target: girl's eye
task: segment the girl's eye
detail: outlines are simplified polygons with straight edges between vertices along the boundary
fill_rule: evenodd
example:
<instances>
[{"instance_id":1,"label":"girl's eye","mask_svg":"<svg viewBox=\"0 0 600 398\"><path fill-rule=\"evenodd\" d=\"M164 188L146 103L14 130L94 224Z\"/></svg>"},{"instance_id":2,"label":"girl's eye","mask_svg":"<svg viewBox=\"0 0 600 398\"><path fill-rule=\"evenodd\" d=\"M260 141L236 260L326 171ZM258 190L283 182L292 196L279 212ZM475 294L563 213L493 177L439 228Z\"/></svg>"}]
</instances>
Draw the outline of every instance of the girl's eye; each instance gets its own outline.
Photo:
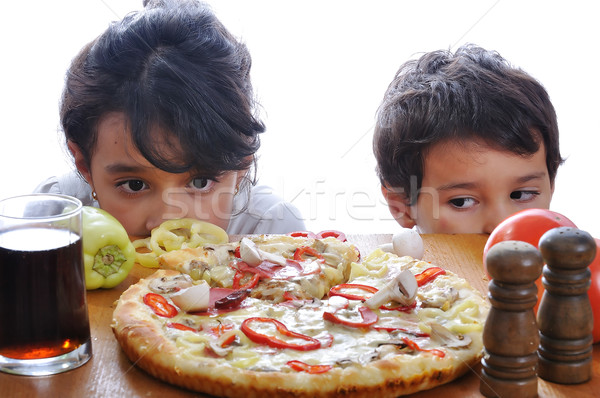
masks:
<instances>
[{"instance_id":1,"label":"girl's eye","mask_svg":"<svg viewBox=\"0 0 600 398\"><path fill-rule=\"evenodd\" d=\"M215 181L209 178L205 177L196 177L190 181L189 186L192 188L204 191L208 190L213 187Z\"/></svg>"},{"instance_id":2,"label":"girl's eye","mask_svg":"<svg viewBox=\"0 0 600 398\"><path fill-rule=\"evenodd\" d=\"M118 184L119 187L125 191L129 193L136 193L141 191L147 187L144 181L135 179L133 180L129 180L123 181Z\"/></svg>"},{"instance_id":3,"label":"girl's eye","mask_svg":"<svg viewBox=\"0 0 600 398\"><path fill-rule=\"evenodd\" d=\"M526 202L531 201L537 197L540 193L541 192L533 191L527 191L524 190L520 191L515 191L511 192L510 197L511 199L516 200L522 202Z\"/></svg>"},{"instance_id":4,"label":"girl's eye","mask_svg":"<svg viewBox=\"0 0 600 398\"><path fill-rule=\"evenodd\" d=\"M476 203L475 199L467 197L460 197L462 198L457 198L449 200L450 205L458 209L467 209L472 207L476 205Z\"/></svg>"}]
</instances>

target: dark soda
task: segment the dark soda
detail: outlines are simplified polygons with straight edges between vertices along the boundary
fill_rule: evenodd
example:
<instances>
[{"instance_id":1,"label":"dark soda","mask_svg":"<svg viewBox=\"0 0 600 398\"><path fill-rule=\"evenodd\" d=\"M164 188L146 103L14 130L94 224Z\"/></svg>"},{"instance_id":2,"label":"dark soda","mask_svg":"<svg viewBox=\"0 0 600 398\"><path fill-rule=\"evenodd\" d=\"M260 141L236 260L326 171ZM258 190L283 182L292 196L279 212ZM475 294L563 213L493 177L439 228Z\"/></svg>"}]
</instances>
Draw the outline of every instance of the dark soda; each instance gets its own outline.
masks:
<instances>
[{"instance_id":1,"label":"dark soda","mask_svg":"<svg viewBox=\"0 0 600 398\"><path fill-rule=\"evenodd\" d=\"M68 231L50 228L44 229L33 229L29 228L0 233L0 355L8 358L21 359L37 359L53 357L73 351L90 339L81 239ZM32 242L31 247L39 247L40 239L47 244L43 250L27 250L28 242ZM71 243L65 245L65 240Z\"/></svg>"}]
</instances>

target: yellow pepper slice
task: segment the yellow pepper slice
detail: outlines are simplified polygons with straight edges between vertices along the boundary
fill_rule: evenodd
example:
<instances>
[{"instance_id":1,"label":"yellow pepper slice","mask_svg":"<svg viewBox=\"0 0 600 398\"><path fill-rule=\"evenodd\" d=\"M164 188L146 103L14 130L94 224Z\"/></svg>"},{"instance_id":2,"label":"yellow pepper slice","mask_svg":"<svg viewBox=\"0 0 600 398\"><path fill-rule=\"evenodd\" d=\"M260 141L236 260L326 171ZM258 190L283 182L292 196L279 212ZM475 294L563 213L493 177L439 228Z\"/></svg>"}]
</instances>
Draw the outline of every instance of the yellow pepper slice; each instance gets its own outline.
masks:
<instances>
[{"instance_id":1,"label":"yellow pepper slice","mask_svg":"<svg viewBox=\"0 0 600 398\"><path fill-rule=\"evenodd\" d=\"M227 243L229 238L226 232L221 228L211 223L189 218L166 220L161 225L153 229L150 238L140 239L133 242L137 252L136 258L136 262L146 267L155 268L159 266L158 257L163 254L170 251L175 250L198 247L208 243L217 244Z\"/></svg>"}]
</instances>

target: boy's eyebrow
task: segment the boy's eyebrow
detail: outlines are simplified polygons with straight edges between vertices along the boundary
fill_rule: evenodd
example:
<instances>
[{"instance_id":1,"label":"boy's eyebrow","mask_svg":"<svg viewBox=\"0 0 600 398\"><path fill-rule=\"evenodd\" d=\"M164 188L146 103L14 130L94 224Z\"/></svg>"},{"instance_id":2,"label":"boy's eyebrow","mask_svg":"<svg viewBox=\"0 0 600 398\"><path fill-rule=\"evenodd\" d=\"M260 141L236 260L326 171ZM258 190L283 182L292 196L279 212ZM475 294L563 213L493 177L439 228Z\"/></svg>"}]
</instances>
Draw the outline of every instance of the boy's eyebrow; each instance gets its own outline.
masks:
<instances>
[{"instance_id":1,"label":"boy's eyebrow","mask_svg":"<svg viewBox=\"0 0 600 398\"><path fill-rule=\"evenodd\" d=\"M471 189L475 188L478 184L474 182L458 182L456 183L451 183L442 185L436 188L439 191L446 191L456 189ZM530 174L523 176L519 176L515 182L519 184L523 184L531 181L545 178L547 176L547 172L543 171L542 172Z\"/></svg>"},{"instance_id":2,"label":"boy's eyebrow","mask_svg":"<svg viewBox=\"0 0 600 398\"><path fill-rule=\"evenodd\" d=\"M531 181L531 180L542 179L549 175L546 171L542 171L540 172L531 174L519 177L516 181L520 183L525 183Z\"/></svg>"}]
</instances>

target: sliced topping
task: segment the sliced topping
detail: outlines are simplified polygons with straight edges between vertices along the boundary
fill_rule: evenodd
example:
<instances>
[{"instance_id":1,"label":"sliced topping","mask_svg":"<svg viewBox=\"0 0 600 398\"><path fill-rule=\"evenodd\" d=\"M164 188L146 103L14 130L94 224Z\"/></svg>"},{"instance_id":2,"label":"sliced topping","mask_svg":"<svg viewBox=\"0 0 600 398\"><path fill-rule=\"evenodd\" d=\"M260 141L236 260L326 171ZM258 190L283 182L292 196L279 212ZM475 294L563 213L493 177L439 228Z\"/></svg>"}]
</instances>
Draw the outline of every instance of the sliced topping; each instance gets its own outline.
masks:
<instances>
[{"instance_id":1,"label":"sliced topping","mask_svg":"<svg viewBox=\"0 0 600 398\"><path fill-rule=\"evenodd\" d=\"M459 334L455 335L448 329L436 322L432 322L429 326L431 327L431 337L436 340L442 342L443 345L450 348L467 347L471 342L471 338L468 336Z\"/></svg>"},{"instance_id":2,"label":"sliced topping","mask_svg":"<svg viewBox=\"0 0 600 398\"><path fill-rule=\"evenodd\" d=\"M184 331L188 331L197 332L198 330L194 328L181 323L173 322L168 322L166 325L167 327L176 329Z\"/></svg>"},{"instance_id":3,"label":"sliced topping","mask_svg":"<svg viewBox=\"0 0 600 398\"><path fill-rule=\"evenodd\" d=\"M155 293L162 294L167 294L176 292L182 289L188 288L192 286L193 284L192 278L186 274L182 274L172 277L163 277L155 279L152 279L148 286L150 290Z\"/></svg>"},{"instance_id":4,"label":"sliced topping","mask_svg":"<svg viewBox=\"0 0 600 398\"><path fill-rule=\"evenodd\" d=\"M250 290L238 290L226 296L215 301L214 307L218 309L231 309L237 307L249 296Z\"/></svg>"},{"instance_id":5,"label":"sliced topping","mask_svg":"<svg viewBox=\"0 0 600 398\"><path fill-rule=\"evenodd\" d=\"M445 353L443 351L436 349L423 349L415 342L405 337L400 338L407 346L408 347L414 351L426 352L431 353L431 354L442 358L445 357Z\"/></svg>"},{"instance_id":6,"label":"sliced topping","mask_svg":"<svg viewBox=\"0 0 600 398\"><path fill-rule=\"evenodd\" d=\"M250 272L251 277L243 283L242 281L244 277L245 272L240 269L238 269L235 274L233 278L232 287L234 289L240 289L245 290L254 288L258 283L260 279L260 275L258 273L254 273Z\"/></svg>"},{"instance_id":7,"label":"sliced topping","mask_svg":"<svg viewBox=\"0 0 600 398\"><path fill-rule=\"evenodd\" d=\"M330 312L334 313L342 309L344 309L348 308L349 304L349 300L347 298L340 296L332 296L327 300L327 304L324 310L326 312Z\"/></svg>"},{"instance_id":8,"label":"sliced topping","mask_svg":"<svg viewBox=\"0 0 600 398\"><path fill-rule=\"evenodd\" d=\"M183 289L174 293L170 296L172 301L180 308L186 312L203 311L209 307L210 287L206 281L200 280L198 283L188 288Z\"/></svg>"},{"instance_id":9,"label":"sliced topping","mask_svg":"<svg viewBox=\"0 0 600 398\"><path fill-rule=\"evenodd\" d=\"M415 277L419 286L422 286L432 281L439 276L447 273L444 269L437 267L431 267L416 275Z\"/></svg>"},{"instance_id":10,"label":"sliced topping","mask_svg":"<svg viewBox=\"0 0 600 398\"><path fill-rule=\"evenodd\" d=\"M321 347L320 341L312 337L289 330L283 323L273 318L257 317L253 317L244 320L241 325L242 332L252 341L259 344L264 344L271 347L283 349L287 348L301 351L305 351L317 349ZM285 336L285 340L281 338Z\"/></svg>"},{"instance_id":11,"label":"sliced topping","mask_svg":"<svg viewBox=\"0 0 600 398\"><path fill-rule=\"evenodd\" d=\"M210 341L208 344L208 348L216 355L220 357L224 357L234 350L234 344L238 340L237 335L235 330L231 330L226 332L221 333L216 341Z\"/></svg>"},{"instance_id":12,"label":"sliced topping","mask_svg":"<svg viewBox=\"0 0 600 398\"><path fill-rule=\"evenodd\" d=\"M316 238L315 234L313 232L309 231L297 231L289 233L286 235L293 237L302 237L312 239Z\"/></svg>"},{"instance_id":13,"label":"sliced topping","mask_svg":"<svg viewBox=\"0 0 600 398\"><path fill-rule=\"evenodd\" d=\"M333 237L341 241L342 242L346 242L347 240L345 234L339 231L335 230L326 230L318 233L316 236L317 239L324 239L329 237Z\"/></svg>"},{"instance_id":14,"label":"sliced topping","mask_svg":"<svg viewBox=\"0 0 600 398\"><path fill-rule=\"evenodd\" d=\"M418 285L415 277L410 270L405 270L401 272L370 298L365 301L365 304L372 309L378 308L389 301L395 301L405 306L410 306L414 301L417 291Z\"/></svg>"},{"instance_id":15,"label":"sliced topping","mask_svg":"<svg viewBox=\"0 0 600 398\"><path fill-rule=\"evenodd\" d=\"M249 265L254 266L258 266L264 261L268 261L281 266L286 266L286 258L280 255L262 250L251 240L248 238L242 238L240 242L240 259Z\"/></svg>"},{"instance_id":16,"label":"sliced topping","mask_svg":"<svg viewBox=\"0 0 600 398\"><path fill-rule=\"evenodd\" d=\"M324 373L332 369L334 367L331 365L313 365L302 362L298 360L292 360L287 362L288 366L297 371L308 372L306 373L315 374Z\"/></svg>"},{"instance_id":17,"label":"sliced topping","mask_svg":"<svg viewBox=\"0 0 600 398\"><path fill-rule=\"evenodd\" d=\"M445 311L459 298L459 294L458 290L452 287L433 287L431 284L426 286L432 286L432 288L428 289L424 289L424 291L420 291L418 295L421 301L423 307L430 307L439 308Z\"/></svg>"},{"instance_id":18,"label":"sliced topping","mask_svg":"<svg viewBox=\"0 0 600 398\"><path fill-rule=\"evenodd\" d=\"M364 293L376 293L378 289L372 286L362 284L358 284L344 283L332 287L329 292L329 296L339 296L344 297L350 300L359 300L363 301L367 299ZM362 293L364 294L356 294L358 293ZM367 295L370 297L371 295Z\"/></svg>"},{"instance_id":19,"label":"sliced topping","mask_svg":"<svg viewBox=\"0 0 600 398\"><path fill-rule=\"evenodd\" d=\"M152 309L155 314L162 317L171 318L178 314L177 308L169 303L166 298L159 294L153 293L147 293L143 298L143 302Z\"/></svg>"},{"instance_id":20,"label":"sliced topping","mask_svg":"<svg viewBox=\"0 0 600 398\"><path fill-rule=\"evenodd\" d=\"M347 318L338 316L339 310L334 313L330 312L323 312L323 319L335 323L345 326L355 328L363 328L368 327L376 323L378 319L378 315L369 308L365 306L361 306L357 308L361 318L361 321L353 321Z\"/></svg>"},{"instance_id":21,"label":"sliced topping","mask_svg":"<svg viewBox=\"0 0 600 398\"><path fill-rule=\"evenodd\" d=\"M401 337L397 339L391 339L383 341L376 343L380 347L374 351L376 352L371 353L370 360L381 358L382 354L386 355L390 353L392 345L397 350L405 350L425 352L431 353L433 355L444 358L445 354L443 351L436 349L423 349L415 342L406 337ZM361 358L363 361L367 358Z\"/></svg>"},{"instance_id":22,"label":"sliced topping","mask_svg":"<svg viewBox=\"0 0 600 398\"><path fill-rule=\"evenodd\" d=\"M319 259L320 260L324 261L324 259L320 252L319 252L315 249L309 246L302 246L297 249L294 253L294 260L299 261L305 261L304 255L311 256Z\"/></svg>"}]
</instances>

